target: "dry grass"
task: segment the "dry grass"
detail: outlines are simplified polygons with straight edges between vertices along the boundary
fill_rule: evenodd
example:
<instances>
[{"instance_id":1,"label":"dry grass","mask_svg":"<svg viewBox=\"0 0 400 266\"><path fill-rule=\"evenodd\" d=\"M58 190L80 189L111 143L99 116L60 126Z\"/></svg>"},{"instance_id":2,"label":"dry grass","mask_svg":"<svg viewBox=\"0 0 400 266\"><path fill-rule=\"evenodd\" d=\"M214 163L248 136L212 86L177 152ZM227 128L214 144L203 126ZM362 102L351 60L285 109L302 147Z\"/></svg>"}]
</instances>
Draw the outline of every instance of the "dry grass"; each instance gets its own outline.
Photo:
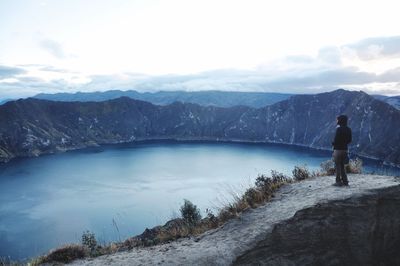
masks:
<instances>
[{"instance_id":1,"label":"dry grass","mask_svg":"<svg viewBox=\"0 0 400 266\"><path fill-rule=\"evenodd\" d=\"M361 159L359 158L355 158L350 160L348 165L346 165L346 169L347 173L360 174L362 173L363 163Z\"/></svg>"},{"instance_id":2,"label":"dry grass","mask_svg":"<svg viewBox=\"0 0 400 266\"><path fill-rule=\"evenodd\" d=\"M57 263L68 263L74 261L72 260L81 259L87 257L89 254L89 250L85 247L81 245L70 244L72 245L67 245L57 249L50 251L50 253L44 256L38 258L30 262L31 265L38 265L48 263L54 264Z\"/></svg>"},{"instance_id":3,"label":"dry grass","mask_svg":"<svg viewBox=\"0 0 400 266\"><path fill-rule=\"evenodd\" d=\"M351 159L349 160L349 164L345 165L347 174L348 173L355 174L361 174L363 169L363 163L361 159L359 158L354 158L356 159ZM333 160L331 159L332 160L328 160L321 163L321 169L318 173L318 175L335 175L336 171L335 168L335 164Z\"/></svg>"},{"instance_id":4,"label":"dry grass","mask_svg":"<svg viewBox=\"0 0 400 266\"><path fill-rule=\"evenodd\" d=\"M8 257L0 257L0 266L18 266L23 265L23 264L16 262L10 261L12 260Z\"/></svg>"}]
</instances>

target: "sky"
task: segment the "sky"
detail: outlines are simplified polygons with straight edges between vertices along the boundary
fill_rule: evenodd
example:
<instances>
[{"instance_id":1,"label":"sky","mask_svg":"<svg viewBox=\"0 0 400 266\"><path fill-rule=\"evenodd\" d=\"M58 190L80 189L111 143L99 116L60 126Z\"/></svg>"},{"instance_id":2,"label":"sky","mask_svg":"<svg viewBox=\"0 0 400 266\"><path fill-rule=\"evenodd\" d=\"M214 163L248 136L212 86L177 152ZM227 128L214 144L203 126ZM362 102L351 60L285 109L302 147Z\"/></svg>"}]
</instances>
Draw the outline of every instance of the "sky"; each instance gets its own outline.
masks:
<instances>
[{"instance_id":1,"label":"sky","mask_svg":"<svg viewBox=\"0 0 400 266\"><path fill-rule=\"evenodd\" d=\"M147 91L170 90L215 90L314 93L341 88L364 91L375 94L400 95L400 18L398 12L400 4L393 0L365 1L278 0L143 0L0 0L0 99L26 97L41 93L92 91L102 91L112 89Z\"/></svg>"}]
</instances>

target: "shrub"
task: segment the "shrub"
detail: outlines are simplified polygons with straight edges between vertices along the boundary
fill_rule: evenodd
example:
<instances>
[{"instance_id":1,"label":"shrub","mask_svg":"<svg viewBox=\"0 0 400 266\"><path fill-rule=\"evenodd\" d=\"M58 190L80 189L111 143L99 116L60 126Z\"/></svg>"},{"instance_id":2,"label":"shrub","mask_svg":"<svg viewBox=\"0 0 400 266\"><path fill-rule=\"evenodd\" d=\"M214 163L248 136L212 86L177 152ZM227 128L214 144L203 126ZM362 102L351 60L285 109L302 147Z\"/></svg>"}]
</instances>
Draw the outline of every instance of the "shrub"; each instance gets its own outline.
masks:
<instances>
[{"instance_id":1,"label":"shrub","mask_svg":"<svg viewBox=\"0 0 400 266\"><path fill-rule=\"evenodd\" d=\"M255 184L257 188L263 188L269 186L272 181L270 177L266 177L265 175L259 175L256 179Z\"/></svg>"},{"instance_id":2,"label":"shrub","mask_svg":"<svg viewBox=\"0 0 400 266\"><path fill-rule=\"evenodd\" d=\"M41 258L41 261L37 264L48 263L55 263L53 262L68 263L74 261L72 260L80 259L84 258L87 254L87 250L84 246L78 245L68 245L63 247L62 247L50 252L49 254Z\"/></svg>"},{"instance_id":3,"label":"shrub","mask_svg":"<svg viewBox=\"0 0 400 266\"><path fill-rule=\"evenodd\" d=\"M181 215L184 220L187 224L191 226L195 225L200 221L201 217L200 210L197 208L198 207L188 200L184 199L184 203L181 207L180 209Z\"/></svg>"},{"instance_id":4,"label":"shrub","mask_svg":"<svg viewBox=\"0 0 400 266\"><path fill-rule=\"evenodd\" d=\"M301 181L299 180L304 180L310 177L311 177L310 173L305 165L303 166L295 166L294 170L292 171L293 177L296 180Z\"/></svg>"},{"instance_id":5,"label":"shrub","mask_svg":"<svg viewBox=\"0 0 400 266\"><path fill-rule=\"evenodd\" d=\"M288 181L290 179L287 176L282 173L278 172L274 170L271 170L271 174L272 180L274 183L284 183Z\"/></svg>"},{"instance_id":6,"label":"shrub","mask_svg":"<svg viewBox=\"0 0 400 266\"><path fill-rule=\"evenodd\" d=\"M351 159L349 160L349 164L345 165L346 172L349 173L358 174L362 173L362 167L363 163L361 159L359 158L354 158L356 159ZM333 160L328 160L321 163L321 168L322 174L330 175L334 175L336 173L335 164Z\"/></svg>"},{"instance_id":7,"label":"shrub","mask_svg":"<svg viewBox=\"0 0 400 266\"><path fill-rule=\"evenodd\" d=\"M211 210L207 208L206 211L206 215L207 213L206 219L208 222L211 228L213 228L217 226L218 224L218 219Z\"/></svg>"},{"instance_id":8,"label":"shrub","mask_svg":"<svg viewBox=\"0 0 400 266\"><path fill-rule=\"evenodd\" d=\"M96 249L97 245L97 241L94 233L89 232L88 230L82 234L82 239L81 241L83 246L87 247L92 252Z\"/></svg>"},{"instance_id":9,"label":"shrub","mask_svg":"<svg viewBox=\"0 0 400 266\"><path fill-rule=\"evenodd\" d=\"M335 169L335 165L333 160L331 159L326 161L325 161L320 164L321 170L323 174L330 175L334 175L336 171Z\"/></svg>"},{"instance_id":10,"label":"shrub","mask_svg":"<svg viewBox=\"0 0 400 266\"><path fill-rule=\"evenodd\" d=\"M347 173L360 174L362 173L363 162L362 161L360 158L355 158L350 160L348 165L346 165L346 171Z\"/></svg>"},{"instance_id":11,"label":"shrub","mask_svg":"<svg viewBox=\"0 0 400 266\"><path fill-rule=\"evenodd\" d=\"M264 193L262 193L259 189L255 188L250 188L246 190L243 196L243 199L250 207L255 208L256 206L264 201Z\"/></svg>"}]
</instances>

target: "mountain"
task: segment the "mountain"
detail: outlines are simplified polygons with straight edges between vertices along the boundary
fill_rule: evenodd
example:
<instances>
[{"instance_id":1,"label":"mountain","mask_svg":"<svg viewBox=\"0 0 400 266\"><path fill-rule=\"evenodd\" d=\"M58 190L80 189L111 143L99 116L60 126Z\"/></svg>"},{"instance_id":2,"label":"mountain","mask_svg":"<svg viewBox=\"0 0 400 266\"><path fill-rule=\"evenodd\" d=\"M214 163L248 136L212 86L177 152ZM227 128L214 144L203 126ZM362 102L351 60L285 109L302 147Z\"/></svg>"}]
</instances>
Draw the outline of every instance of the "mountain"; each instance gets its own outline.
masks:
<instances>
[{"instance_id":1,"label":"mountain","mask_svg":"<svg viewBox=\"0 0 400 266\"><path fill-rule=\"evenodd\" d=\"M157 105L167 105L178 101L184 103L193 103L206 106L231 107L241 105L257 108L272 104L290 98L291 94L261 92L245 92L223 91L197 91L193 92L179 91L173 91L145 92L142 93L134 90L123 91L119 90L109 90L111 91L99 92L90 92L86 93L82 92L78 92L73 94L69 93L45 94L37 94L34 98L47 100L60 101L78 101L82 102L93 101L102 101L124 97L150 102Z\"/></svg>"},{"instance_id":2,"label":"mountain","mask_svg":"<svg viewBox=\"0 0 400 266\"><path fill-rule=\"evenodd\" d=\"M14 99L3 99L1 100L0 101L0 105L1 105L9 101L12 101Z\"/></svg>"},{"instance_id":3,"label":"mountain","mask_svg":"<svg viewBox=\"0 0 400 266\"><path fill-rule=\"evenodd\" d=\"M295 95L286 100L261 108L252 108L244 106L225 108L177 102L166 106L160 106L126 97L102 102L57 102L30 98L6 103L0 107L0 161L7 161L16 157L37 155L109 143L129 142L141 140L158 139L240 141L279 143L304 146L320 149L331 149L331 143L335 130L335 119L338 114L347 114L350 118L349 125L353 130L353 140L351 151L363 156L379 159L389 163L400 165L400 151L397 146L400 141L400 111L389 105L363 92L337 90L332 92L313 95Z\"/></svg>"},{"instance_id":4,"label":"mountain","mask_svg":"<svg viewBox=\"0 0 400 266\"><path fill-rule=\"evenodd\" d=\"M391 105L400 110L400 96L392 96L394 97L389 97L385 99L385 103L386 102Z\"/></svg>"},{"instance_id":5,"label":"mountain","mask_svg":"<svg viewBox=\"0 0 400 266\"><path fill-rule=\"evenodd\" d=\"M391 96L377 95L373 95L375 98L385 102L400 110L400 96Z\"/></svg>"}]
</instances>

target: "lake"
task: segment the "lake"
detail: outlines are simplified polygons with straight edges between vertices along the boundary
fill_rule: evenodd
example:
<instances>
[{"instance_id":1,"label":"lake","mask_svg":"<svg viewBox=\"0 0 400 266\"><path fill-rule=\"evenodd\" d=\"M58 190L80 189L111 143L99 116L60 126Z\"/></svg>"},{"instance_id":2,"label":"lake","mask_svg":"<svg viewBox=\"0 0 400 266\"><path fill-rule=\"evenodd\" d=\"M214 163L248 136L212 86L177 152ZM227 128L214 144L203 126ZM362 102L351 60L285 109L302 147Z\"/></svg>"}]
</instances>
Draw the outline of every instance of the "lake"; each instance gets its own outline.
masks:
<instances>
[{"instance_id":1,"label":"lake","mask_svg":"<svg viewBox=\"0 0 400 266\"><path fill-rule=\"evenodd\" d=\"M179 215L179 208L185 199L189 199L204 212L206 208L215 209L229 201L232 193L239 193L252 184L259 173L270 175L271 169L290 175L294 166L305 164L311 169L318 169L321 162L330 158L330 152L290 146L269 144L220 143L204 142L173 142L159 141L107 146L33 158L16 160L0 166L0 257L9 256L13 259L23 259L42 254L55 247L72 242L80 242L82 233L86 230L94 232L100 243L119 240L141 233L146 227L151 228ZM398 170L380 166L373 161L365 161L367 170L398 174Z\"/></svg>"}]
</instances>

